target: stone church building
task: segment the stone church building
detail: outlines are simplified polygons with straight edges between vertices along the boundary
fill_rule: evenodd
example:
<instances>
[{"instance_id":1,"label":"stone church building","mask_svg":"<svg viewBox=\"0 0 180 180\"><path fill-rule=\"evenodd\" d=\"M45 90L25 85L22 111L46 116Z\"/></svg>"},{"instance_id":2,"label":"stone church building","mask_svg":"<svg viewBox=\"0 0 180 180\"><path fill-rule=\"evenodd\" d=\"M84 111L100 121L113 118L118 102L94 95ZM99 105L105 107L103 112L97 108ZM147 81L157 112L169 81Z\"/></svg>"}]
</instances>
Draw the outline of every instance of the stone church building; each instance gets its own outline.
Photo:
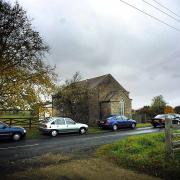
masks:
<instances>
[{"instance_id":1,"label":"stone church building","mask_svg":"<svg viewBox=\"0 0 180 180\"><path fill-rule=\"evenodd\" d=\"M110 116L108 115L118 114L125 115L129 117L131 116L131 110L132 108L131 103L132 99L129 98L129 92L123 87L120 84L111 74L107 74L105 75L81 81L81 83L87 83L88 87L93 90L93 95L89 97L88 101L89 103L89 124L93 124L98 120L104 119L104 118Z\"/></svg>"},{"instance_id":2,"label":"stone church building","mask_svg":"<svg viewBox=\"0 0 180 180\"><path fill-rule=\"evenodd\" d=\"M111 115L118 114L125 115L129 117L131 117L131 103L132 99L129 98L129 92L123 87L120 84L111 74L107 74L102 76L101 76L89 79L88 79L78 82L79 83L83 85L86 85L93 93L89 95L88 100L87 98L88 113L85 118L83 115L83 119L90 125L91 125L95 124L97 120L101 120ZM55 111L57 112L52 114L61 116L65 115L60 112L62 111ZM53 111L57 110L54 106ZM81 120L78 121L81 122Z\"/></svg>"}]
</instances>

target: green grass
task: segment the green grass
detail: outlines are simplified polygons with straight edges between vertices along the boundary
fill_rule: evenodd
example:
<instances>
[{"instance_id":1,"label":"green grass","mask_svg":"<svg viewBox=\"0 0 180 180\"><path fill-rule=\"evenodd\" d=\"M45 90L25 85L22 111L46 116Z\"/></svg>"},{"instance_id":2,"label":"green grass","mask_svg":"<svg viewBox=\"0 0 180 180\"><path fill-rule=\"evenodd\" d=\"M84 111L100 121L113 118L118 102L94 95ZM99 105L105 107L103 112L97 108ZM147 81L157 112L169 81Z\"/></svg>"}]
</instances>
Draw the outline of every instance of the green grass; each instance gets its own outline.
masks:
<instances>
[{"instance_id":1,"label":"green grass","mask_svg":"<svg viewBox=\"0 0 180 180\"><path fill-rule=\"evenodd\" d=\"M28 118L33 116L29 113L31 112L20 112L22 113L8 114L6 113L0 114L0 118Z\"/></svg>"},{"instance_id":2,"label":"green grass","mask_svg":"<svg viewBox=\"0 0 180 180\"><path fill-rule=\"evenodd\" d=\"M35 127L30 129L26 128L27 132L26 139L34 139L38 138L43 137L42 133L38 130L38 127ZM89 127L88 132L89 133L91 134L96 133L102 133L106 131L107 130L103 130L97 127Z\"/></svg>"},{"instance_id":3,"label":"green grass","mask_svg":"<svg viewBox=\"0 0 180 180\"><path fill-rule=\"evenodd\" d=\"M138 128L151 127L152 127L151 123L137 123L136 127Z\"/></svg>"},{"instance_id":4,"label":"green grass","mask_svg":"<svg viewBox=\"0 0 180 180\"><path fill-rule=\"evenodd\" d=\"M88 132L91 133L98 133L107 132L107 130L99 128L100 127L89 127L89 128ZM135 127L139 128L150 127L152 127L151 123L137 123L137 126Z\"/></svg>"},{"instance_id":5,"label":"green grass","mask_svg":"<svg viewBox=\"0 0 180 180\"><path fill-rule=\"evenodd\" d=\"M39 133L38 127L36 127L29 129L27 127L26 131L27 129L27 134L26 138L29 139L34 139L42 137L42 135L40 131ZM88 132L90 134L97 133L101 133L106 132L109 130L104 130L98 127L89 127ZM141 124L140 123L138 127L148 127L148 124L144 125L143 123L143 125Z\"/></svg>"},{"instance_id":6,"label":"green grass","mask_svg":"<svg viewBox=\"0 0 180 180\"><path fill-rule=\"evenodd\" d=\"M34 128L28 129L27 127L26 131L27 129L26 139L34 139L42 137L42 135L40 131L39 132L38 128Z\"/></svg>"},{"instance_id":7,"label":"green grass","mask_svg":"<svg viewBox=\"0 0 180 180\"><path fill-rule=\"evenodd\" d=\"M165 141L163 133L159 133L157 134L153 134L134 136L129 137L125 139L112 144L106 145L103 146L98 149L96 153L98 157L103 157L117 163L118 165L137 170L145 172L151 175L162 177L171 177L171 179L180 179L180 159L170 160L167 161L165 155L165 145L164 141Z\"/></svg>"},{"instance_id":8,"label":"green grass","mask_svg":"<svg viewBox=\"0 0 180 180\"><path fill-rule=\"evenodd\" d=\"M89 127L88 132L91 133L101 133L106 131L108 130L104 130L98 127Z\"/></svg>"}]
</instances>

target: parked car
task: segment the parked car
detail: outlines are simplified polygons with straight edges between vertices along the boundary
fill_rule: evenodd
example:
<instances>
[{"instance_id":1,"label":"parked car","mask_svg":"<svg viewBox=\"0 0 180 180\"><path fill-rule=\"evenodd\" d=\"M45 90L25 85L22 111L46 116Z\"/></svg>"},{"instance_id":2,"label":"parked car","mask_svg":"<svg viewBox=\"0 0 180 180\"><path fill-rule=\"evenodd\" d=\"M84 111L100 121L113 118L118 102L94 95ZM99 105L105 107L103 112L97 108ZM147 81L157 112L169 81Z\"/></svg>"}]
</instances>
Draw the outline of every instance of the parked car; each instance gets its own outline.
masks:
<instances>
[{"instance_id":1,"label":"parked car","mask_svg":"<svg viewBox=\"0 0 180 180\"><path fill-rule=\"evenodd\" d=\"M57 136L58 133L64 133L79 132L81 134L85 134L88 130L88 125L86 124L77 123L70 118L66 117L51 117L49 118L45 118L40 124L39 129L41 132L49 134L54 137Z\"/></svg>"},{"instance_id":2,"label":"parked car","mask_svg":"<svg viewBox=\"0 0 180 180\"><path fill-rule=\"evenodd\" d=\"M152 126L154 127L165 126L165 118L167 118L172 119L172 123L175 124L180 124L180 115L178 114L158 114L160 115L156 115L151 121Z\"/></svg>"},{"instance_id":3,"label":"parked car","mask_svg":"<svg viewBox=\"0 0 180 180\"><path fill-rule=\"evenodd\" d=\"M127 118L126 116L122 115L111 115L111 116L105 119L106 120L101 120L97 122L97 123L100 128L104 128L111 129L114 131L115 131L119 128L130 128L134 129L136 126L137 122L135 120Z\"/></svg>"},{"instance_id":4,"label":"parked car","mask_svg":"<svg viewBox=\"0 0 180 180\"><path fill-rule=\"evenodd\" d=\"M9 126L6 124L2 122L0 122L0 139L14 139L12 140L17 141L25 137L26 135L26 131L25 129L21 127Z\"/></svg>"}]
</instances>

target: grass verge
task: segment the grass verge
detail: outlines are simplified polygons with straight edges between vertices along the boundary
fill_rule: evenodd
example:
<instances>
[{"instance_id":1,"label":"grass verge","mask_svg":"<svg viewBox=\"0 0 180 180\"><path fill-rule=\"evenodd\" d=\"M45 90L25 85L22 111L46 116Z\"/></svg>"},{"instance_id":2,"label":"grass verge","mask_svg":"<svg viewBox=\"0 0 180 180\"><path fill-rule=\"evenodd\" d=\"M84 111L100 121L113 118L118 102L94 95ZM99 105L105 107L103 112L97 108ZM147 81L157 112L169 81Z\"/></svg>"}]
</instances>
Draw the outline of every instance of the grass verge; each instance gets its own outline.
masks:
<instances>
[{"instance_id":1,"label":"grass verge","mask_svg":"<svg viewBox=\"0 0 180 180\"><path fill-rule=\"evenodd\" d=\"M27 127L26 131L27 129L26 139L34 139L42 137L42 133L37 129L39 128L34 128L28 129Z\"/></svg>"},{"instance_id":2,"label":"grass verge","mask_svg":"<svg viewBox=\"0 0 180 180\"><path fill-rule=\"evenodd\" d=\"M108 130L104 130L98 127L90 127L89 126L88 133L99 133L106 132Z\"/></svg>"},{"instance_id":3,"label":"grass verge","mask_svg":"<svg viewBox=\"0 0 180 180\"><path fill-rule=\"evenodd\" d=\"M121 166L145 172L151 175L162 177L168 179L180 179L180 159L170 160L167 161L165 155L165 145L164 141L165 141L164 135L163 133L160 133L156 134L151 134L135 136L132 136L125 139L112 144L106 145L104 145L98 149L96 153L98 157L103 157L116 163Z\"/></svg>"},{"instance_id":4,"label":"grass verge","mask_svg":"<svg viewBox=\"0 0 180 180\"><path fill-rule=\"evenodd\" d=\"M151 123L137 123L136 127L138 128L151 127L152 127Z\"/></svg>"},{"instance_id":5,"label":"grass verge","mask_svg":"<svg viewBox=\"0 0 180 180\"><path fill-rule=\"evenodd\" d=\"M26 138L29 139L34 139L39 138L43 136L44 136L46 135L42 135L42 134L38 129L37 127L33 127L35 128L28 129L27 127L26 131L27 129L27 133ZM96 133L102 133L108 130L103 130L97 127L89 127L88 132L89 133L91 134Z\"/></svg>"},{"instance_id":6,"label":"grass verge","mask_svg":"<svg viewBox=\"0 0 180 180\"><path fill-rule=\"evenodd\" d=\"M42 137L42 133L38 130L38 127L34 127L30 129L27 128L26 131L27 129L27 134L26 138L29 139L34 139ZM98 128L100 127L89 127L88 132L90 134L97 133L101 133L106 132L109 130L105 130ZM139 123L141 124L137 124L137 128L140 128L147 127L151 126L150 123Z\"/></svg>"}]
</instances>

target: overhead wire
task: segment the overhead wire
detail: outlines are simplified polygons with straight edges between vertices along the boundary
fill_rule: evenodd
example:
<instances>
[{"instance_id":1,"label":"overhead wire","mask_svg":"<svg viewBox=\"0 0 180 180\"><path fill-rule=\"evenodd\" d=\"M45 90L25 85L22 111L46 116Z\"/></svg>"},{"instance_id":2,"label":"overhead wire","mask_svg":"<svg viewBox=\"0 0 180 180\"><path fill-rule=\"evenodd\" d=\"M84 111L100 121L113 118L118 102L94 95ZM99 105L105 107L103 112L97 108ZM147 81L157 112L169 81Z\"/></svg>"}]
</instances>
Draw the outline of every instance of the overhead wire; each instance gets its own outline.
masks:
<instances>
[{"instance_id":1,"label":"overhead wire","mask_svg":"<svg viewBox=\"0 0 180 180\"><path fill-rule=\"evenodd\" d=\"M180 15L179 15L165 6L157 1L156 0L152 0L159 5L173 14L180 18Z\"/></svg>"},{"instance_id":2,"label":"overhead wire","mask_svg":"<svg viewBox=\"0 0 180 180\"><path fill-rule=\"evenodd\" d=\"M150 6L163 13L173 19L177 21L178 22L180 22L180 20L178 19L173 16L172 16L169 14L163 11L159 8L144 0L142 0L142 1Z\"/></svg>"},{"instance_id":3,"label":"overhead wire","mask_svg":"<svg viewBox=\"0 0 180 180\"><path fill-rule=\"evenodd\" d=\"M177 28L171 25L156 17L142 10L131 4L130 4L127 2L123 0L120 0L121 2L135 9L148 16L163 24L179 32L180 32L180 29Z\"/></svg>"}]
</instances>

